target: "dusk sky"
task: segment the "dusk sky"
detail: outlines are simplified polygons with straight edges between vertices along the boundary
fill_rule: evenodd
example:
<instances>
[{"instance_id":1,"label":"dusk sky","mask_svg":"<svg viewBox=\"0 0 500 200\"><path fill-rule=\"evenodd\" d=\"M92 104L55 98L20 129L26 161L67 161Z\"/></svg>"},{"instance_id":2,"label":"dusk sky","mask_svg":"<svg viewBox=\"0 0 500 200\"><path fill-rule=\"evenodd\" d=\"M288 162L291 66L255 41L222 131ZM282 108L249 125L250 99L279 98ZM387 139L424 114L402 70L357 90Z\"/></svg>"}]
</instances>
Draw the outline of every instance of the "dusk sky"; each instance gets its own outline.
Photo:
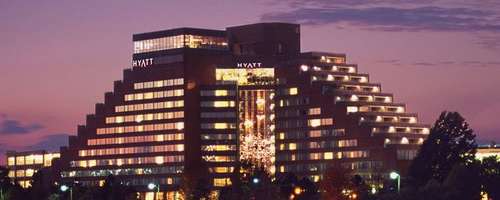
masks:
<instances>
[{"instance_id":1,"label":"dusk sky","mask_svg":"<svg viewBox=\"0 0 500 200\"><path fill-rule=\"evenodd\" d=\"M418 113L422 122L432 124L442 110L458 111L466 118L482 143L494 140L500 143L500 17L500 0L274 0L239 1L235 0L175 1L171 0L153 1L120 0L52 1L45 0L29 1L0 0L0 165L5 162L5 150L35 150L40 149L57 150L59 146L67 144L67 135L76 135L77 124L85 124L85 116L94 112L94 104L103 101L104 93L112 90L113 81L122 79L122 70L131 67L132 43L132 34L181 27L193 27L220 29L230 26L262 22L292 22L301 24L302 51L322 51L348 54L348 63L357 63L361 73L369 73L371 82L382 83L382 91L395 94L395 101L406 103L409 111Z\"/></svg>"}]
</instances>

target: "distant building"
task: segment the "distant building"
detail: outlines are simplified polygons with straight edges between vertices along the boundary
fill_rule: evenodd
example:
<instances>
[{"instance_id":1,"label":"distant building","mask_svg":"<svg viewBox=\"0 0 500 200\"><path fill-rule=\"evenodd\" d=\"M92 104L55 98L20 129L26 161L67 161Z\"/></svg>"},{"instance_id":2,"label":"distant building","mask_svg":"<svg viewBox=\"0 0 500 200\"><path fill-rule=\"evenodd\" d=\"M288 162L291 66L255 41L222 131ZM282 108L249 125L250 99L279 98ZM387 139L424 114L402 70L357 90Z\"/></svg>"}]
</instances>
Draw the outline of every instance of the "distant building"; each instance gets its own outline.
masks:
<instances>
[{"instance_id":1,"label":"distant building","mask_svg":"<svg viewBox=\"0 0 500 200\"><path fill-rule=\"evenodd\" d=\"M417 114L407 112L406 104L395 102L394 94L383 92L380 83L371 82L368 74L360 73L356 64L348 64L346 54L315 52L300 52L300 28L299 24L275 23L261 23L228 28L224 31L193 28L181 28L133 35L134 52L130 69L125 69L123 79L115 82L113 91L105 93L104 103L96 104L95 113L87 116L86 124L78 127L78 136L70 137L68 150L62 151L61 162L66 164L62 174L64 180L77 180L84 185L100 185L108 175L113 174L125 183L136 187L141 193L141 198L153 199L154 193L146 187L149 183L160 184L159 198L174 198L184 176L200 177L195 172L204 173L199 167L206 163L213 187L223 187L231 184L230 177L239 161L244 160L263 167L276 176L289 172L317 181L321 180L323 171L335 164L350 168L370 182L379 182L394 169L404 175L410 162L429 133L429 125L419 123Z\"/></svg>"},{"instance_id":2,"label":"distant building","mask_svg":"<svg viewBox=\"0 0 500 200\"><path fill-rule=\"evenodd\" d=\"M481 145L477 148L476 157L477 159L481 160L487 157L493 156L497 156L497 159L500 159L500 145L492 144L490 145Z\"/></svg>"},{"instance_id":3,"label":"distant building","mask_svg":"<svg viewBox=\"0 0 500 200\"><path fill-rule=\"evenodd\" d=\"M61 157L59 152L48 152L44 150L40 150L38 151L27 151L23 152L9 151L6 154L7 159L7 163L6 167L10 170L8 176L13 180L19 183L23 188L29 187L31 184L32 176L39 170L43 168L52 166L53 159Z\"/></svg>"}]
</instances>

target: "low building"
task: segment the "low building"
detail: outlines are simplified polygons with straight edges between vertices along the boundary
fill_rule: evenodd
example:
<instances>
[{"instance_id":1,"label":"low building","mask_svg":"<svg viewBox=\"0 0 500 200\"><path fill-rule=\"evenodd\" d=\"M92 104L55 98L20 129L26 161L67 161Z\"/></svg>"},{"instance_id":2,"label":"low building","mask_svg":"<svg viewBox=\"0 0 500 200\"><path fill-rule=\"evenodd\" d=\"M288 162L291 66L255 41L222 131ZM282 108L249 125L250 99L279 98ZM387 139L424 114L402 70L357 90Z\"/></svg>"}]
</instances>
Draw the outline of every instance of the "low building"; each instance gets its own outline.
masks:
<instances>
[{"instance_id":1,"label":"low building","mask_svg":"<svg viewBox=\"0 0 500 200\"><path fill-rule=\"evenodd\" d=\"M477 148L476 159L481 160L487 157L493 156L497 156L497 159L500 159L500 146L495 144L490 144L492 145L481 145Z\"/></svg>"},{"instance_id":2,"label":"low building","mask_svg":"<svg viewBox=\"0 0 500 200\"><path fill-rule=\"evenodd\" d=\"M50 152L43 150L37 151L27 151L23 152L9 151L6 153L7 161L7 167L10 171L8 176L15 181L25 188L31 185L32 176L39 170L43 168L52 166L53 159L61 157L59 152Z\"/></svg>"}]
</instances>

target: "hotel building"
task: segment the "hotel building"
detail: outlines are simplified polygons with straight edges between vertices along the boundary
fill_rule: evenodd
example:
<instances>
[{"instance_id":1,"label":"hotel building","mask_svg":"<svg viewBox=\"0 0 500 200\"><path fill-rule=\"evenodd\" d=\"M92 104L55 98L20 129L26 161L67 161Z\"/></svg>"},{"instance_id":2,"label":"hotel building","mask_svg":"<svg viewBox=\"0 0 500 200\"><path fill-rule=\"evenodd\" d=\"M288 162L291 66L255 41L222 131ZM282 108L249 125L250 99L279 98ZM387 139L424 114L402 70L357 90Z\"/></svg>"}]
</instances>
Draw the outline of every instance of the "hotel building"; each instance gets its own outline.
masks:
<instances>
[{"instance_id":1,"label":"hotel building","mask_svg":"<svg viewBox=\"0 0 500 200\"><path fill-rule=\"evenodd\" d=\"M56 152L49 152L42 150L38 151L32 151L20 152L10 151L6 152L7 162L7 169L9 169L9 178L16 182L21 186L25 188L31 186L32 176L39 170L46 167L51 167L53 163L53 160L60 157L60 153Z\"/></svg>"},{"instance_id":2,"label":"hotel building","mask_svg":"<svg viewBox=\"0 0 500 200\"><path fill-rule=\"evenodd\" d=\"M113 174L128 184L137 186L142 198L151 198L152 192L147 192L148 183L160 184L161 193L156 198L174 198L184 177L196 177L204 172L199 166L207 166L213 186L222 187L231 184L229 177L238 161L244 160L263 167L274 175L291 172L318 182L324 170L335 164L350 168L372 182L376 182L391 171L396 170L404 174L409 161L417 154L417 149L429 132L428 126L418 122L417 114L407 112L406 104L396 102L392 94L383 92L380 84L371 82L368 74L360 73L356 64L348 64L346 54L300 51L300 26L296 24L278 23L261 23L228 28L224 31L193 28L181 28L133 35L133 53L131 67L124 70L123 79L115 82L113 91L105 93L104 103L96 104L95 113L87 116L86 124L78 127L78 136L70 138L69 147L62 152L62 159L67 165L62 174L65 179L92 185L102 184L106 176Z\"/></svg>"}]
</instances>

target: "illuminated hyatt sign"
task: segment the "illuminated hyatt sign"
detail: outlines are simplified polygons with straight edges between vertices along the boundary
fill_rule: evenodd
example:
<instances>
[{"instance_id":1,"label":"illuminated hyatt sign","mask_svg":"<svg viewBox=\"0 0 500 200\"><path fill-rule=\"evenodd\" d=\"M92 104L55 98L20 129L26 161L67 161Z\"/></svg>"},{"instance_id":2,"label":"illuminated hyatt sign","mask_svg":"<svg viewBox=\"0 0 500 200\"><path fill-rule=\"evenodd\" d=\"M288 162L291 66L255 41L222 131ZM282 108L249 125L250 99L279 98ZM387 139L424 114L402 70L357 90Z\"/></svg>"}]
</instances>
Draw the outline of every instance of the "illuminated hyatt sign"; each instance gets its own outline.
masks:
<instances>
[{"instance_id":1,"label":"illuminated hyatt sign","mask_svg":"<svg viewBox=\"0 0 500 200\"><path fill-rule=\"evenodd\" d=\"M153 65L153 58L146 58L148 59L133 60L132 62L132 66L135 67L147 67L151 65Z\"/></svg>"},{"instance_id":2,"label":"illuminated hyatt sign","mask_svg":"<svg viewBox=\"0 0 500 200\"><path fill-rule=\"evenodd\" d=\"M257 62L248 62L243 63L237 63L237 67L240 68L260 68L262 64L263 63Z\"/></svg>"}]
</instances>

